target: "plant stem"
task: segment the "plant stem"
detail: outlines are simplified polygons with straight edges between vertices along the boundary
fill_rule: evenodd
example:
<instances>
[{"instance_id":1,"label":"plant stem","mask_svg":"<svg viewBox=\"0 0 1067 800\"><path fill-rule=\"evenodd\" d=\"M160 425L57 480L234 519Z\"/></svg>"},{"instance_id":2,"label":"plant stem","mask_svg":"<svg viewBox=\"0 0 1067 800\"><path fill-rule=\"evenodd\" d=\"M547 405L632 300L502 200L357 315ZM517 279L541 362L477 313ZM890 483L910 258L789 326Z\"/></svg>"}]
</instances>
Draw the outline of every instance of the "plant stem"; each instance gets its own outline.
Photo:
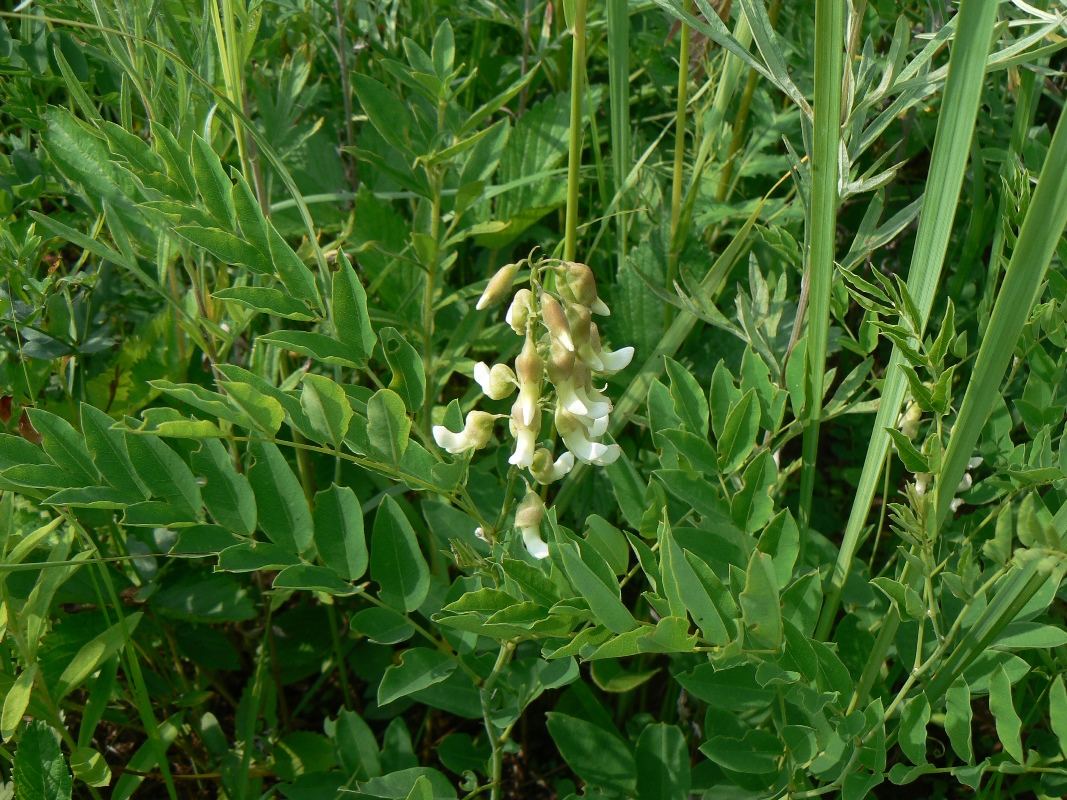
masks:
<instances>
[{"instance_id":1,"label":"plant stem","mask_svg":"<svg viewBox=\"0 0 1067 800\"><path fill-rule=\"evenodd\" d=\"M579 177L582 146L581 140L582 128L582 101L585 65L586 27L586 0L575 0L572 45L568 178L564 251L564 260L575 261L577 252L577 226L580 195Z\"/></svg>"},{"instance_id":2,"label":"plant stem","mask_svg":"<svg viewBox=\"0 0 1067 800\"><path fill-rule=\"evenodd\" d=\"M817 455L830 311L830 298L833 274L838 198L839 154L845 21L843 0L815 0L815 59L814 139L812 158L812 197L808 269L809 283L807 392L806 425L804 433L799 512L801 531L809 525Z\"/></svg>"},{"instance_id":3,"label":"plant stem","mask_svg":"<svg viewBox=\"0 0 1067 800\"><path fill-rule=\"evenodd\" d=\"M666 289L670 291L677 277L679 253L681 246L679 235L683 189L686 115L688 98L689 59L691 32L690 26L683 21L680 25L680 39L676 110L675 115L675 142L672 183L670 230L670 244L666 280ZM665 321L668 326L674 317L674 307L667 304L665 310ZM692 0L683 0L683 11L688 14L692 14Z\"/></svg>"}]
</instances>

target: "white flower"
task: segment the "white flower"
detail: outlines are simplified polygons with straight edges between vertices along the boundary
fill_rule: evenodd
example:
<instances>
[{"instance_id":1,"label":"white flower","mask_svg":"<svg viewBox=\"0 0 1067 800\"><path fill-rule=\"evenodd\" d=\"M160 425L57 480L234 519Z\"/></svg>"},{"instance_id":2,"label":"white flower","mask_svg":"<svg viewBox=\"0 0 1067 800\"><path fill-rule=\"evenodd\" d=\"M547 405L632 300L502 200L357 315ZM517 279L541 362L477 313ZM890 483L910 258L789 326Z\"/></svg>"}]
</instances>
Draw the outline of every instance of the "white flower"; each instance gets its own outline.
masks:
<instances>
[{"instance_id":1,"label":"white flower","mask_svg":"<svg viewBox=\"0 0 1067 800\"><path fill-rule=\"evenodd\" d=\"M473 376L485 395L493 400L503 400L513 393L517 385L517 381L514 371L506 364L496 364L491 368L483 362L478 362L474 367Z\"/></svg>"},{"instance_id":2,"label":"white flower","mask_svg":"<svg viewBox=\"0 0 1067 800\"><path fill-rule=\"evenodd\" d=\"M515 295L505 315L505 320L517 334L523 335L526 331L534 296L530 289L522 287Z\"/></svg>"},{"instance_id":3,"label":"white flower","mask_svg":"<svg viewBox=\"0 0 1067 800\"><path fill-rule=\"evenodd\" d=\"M973 479L969 472L965 472L963 477L958 485L956 489L956 493L960 493L968 491L973 486Z\"/></svg>"},{"instance_id":4,"label":"white flower","mask_svg":"<svg viewBox=\"0 0 1067 800\"><path fill-rule=\"evenodd\" d=\"M915 484L916 492L919 496L923 496L932 478L932 474L928 473L915 473Z\"/></svg>"},{"instance_id":5,"label":"white flower","mask_svg":"<svg viewBox=\"0 0 1067 800\"><path fill-rule=\"evenodd\" d=\"M513 406L509 424L510 430L516 441L516 446L512 456L508 459L510 464L523 468L530 467L533 462L537 439L541 425L541 413L539 407L534 406L534 414L528 424L525 419L521 395Z\"/></svg>"},{"instance_id":6,"label":"white flower","mask_svg":"<svg viewBox=\"0 0 1067 800\"><path fill-rule=\"evenodd\" d=\"M566 451L557 459L553 462L551 453L547 448L541 447L535 453L533 463L530 468L531 473L539 483L548 484L560 479L569 473L574 466L575 460L572 452Z\"/></svg>"},{"instance_id":7,"label":"white flower","mask_svg":"<svg viewBox=\"0 0 1067 800\"><path fill-rule=\"evenodd\" d=\"M573 415L560 405L557 405L555 416L556 427L567 447L579 461L599 466L605 466L613 462L619 457L621 450L617 444L605 445L599 442L590 441L588 431L579 418Z\"/></svg>"},{"instance_id":8,"label":"white flower","mask_svg":"<svg viewBox=\"0 0 1067 800\"><path fill-rule=\"evenodd\" d=\"M922 411L918 404L913 400L909 402L905 411L898 420L897 427L909 440L913 440L917 434Z\"/></svg>"},{"instance_id":9,"label":"white flower","mask_svg":"<svg viewBox=\"0 0 1067 800\"><path fill-rule=\"evenodd\" d=\"M984 463L984 459L981 455L970 459L967 464L967 469L974 469Z\"/></svg>"},{"instance_id":10,"label":"white flower","mask_svg":"<svg viewBox=\"0 0 1067 800\"><path fill-rule=\"evenodd\" d=\"M521 532L525 546L532 556L538 559L543 559L549 555L549 548L541 537L540 530L541 522L544 516L545 508L543 502L537 493L528 487L526 494L516 510L515 521L515 527Z\"/></svg>"},{"instance_id":11,"label":"white flower","mask_svg":"<svg viewBox=\"0 0 1067 800\"><path fill-rule=\"evenodd\" d=\"M468 413L463 430L457 434L442 425L434 426L432 432L435 442L449 453L455 455L468 451L481 449L486 446L492 433L493 423L497 415L475 410Z\"/></svg>"},{"instance_id":12,"label":"white flower","mask_svg":"<svg viewBox=\"0 0 1067 800\"><path fill-rule=\"evenodd\" d=\"M608 375L614 374L626 368L630 363L633 357L635 350L632 346L627 346L614 351L603 349L598 353L602 366L601 372Z\"/></svg>"}]
</instances>

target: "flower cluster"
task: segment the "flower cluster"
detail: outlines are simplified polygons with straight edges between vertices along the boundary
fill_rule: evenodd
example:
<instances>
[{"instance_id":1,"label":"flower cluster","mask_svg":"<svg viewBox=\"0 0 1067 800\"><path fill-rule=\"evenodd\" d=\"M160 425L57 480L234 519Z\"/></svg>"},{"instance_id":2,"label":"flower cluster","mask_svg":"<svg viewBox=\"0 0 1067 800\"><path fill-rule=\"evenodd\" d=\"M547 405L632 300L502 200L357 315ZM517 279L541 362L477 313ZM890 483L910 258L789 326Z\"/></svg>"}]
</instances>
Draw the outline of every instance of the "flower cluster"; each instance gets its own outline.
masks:
<instances>
[{"instance_id":1,"label":"flower cluster","mask_svg":"<svg viewBox=\"0 0 1067 800\"><path fill-rule=\"evenodd\" d=\"M502 401L518 393L507 418L515 446L508 463L527 471L535 482L546 485L564 477L577 462L603 466L614 462L620 454L619 445L601 441L607 431L612 404L603 391L606 386L601 379L625 368L634 356L632 346L613 351L605 347L593 315L608 316L611 310L598 295L594 275L588 266L574 262L544 259L506 265L491 278L476 307L480 310L504 301L511 293L522 264L530 265L530 285L515 292L506 313L506 322L525 341L513 365L477 363L472 375L487 397ZM454 455L486 446L496 417L481 411L470 411L462 432L456 433L441 425L432 430L437 444ZM516 518L529 551L539 559L548 554L539 534L540 517L533 510L535 504L529 493L518 511L528 521L524 526ZM550 419L566 449L557 458L541 434Z\"/></svg>"}]
</instances>

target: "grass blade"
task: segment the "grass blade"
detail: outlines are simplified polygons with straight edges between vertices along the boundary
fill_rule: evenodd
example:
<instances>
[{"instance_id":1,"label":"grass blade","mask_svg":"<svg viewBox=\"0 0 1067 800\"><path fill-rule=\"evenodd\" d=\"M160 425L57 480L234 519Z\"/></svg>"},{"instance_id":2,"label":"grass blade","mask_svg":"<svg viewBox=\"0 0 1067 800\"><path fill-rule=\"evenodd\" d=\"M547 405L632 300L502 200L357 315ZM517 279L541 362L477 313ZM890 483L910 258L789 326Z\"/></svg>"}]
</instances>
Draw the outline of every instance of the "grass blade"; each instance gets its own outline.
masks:
<instances>
[{"instance_id":1,"label":"grass blade","mask_svg":"<svg viewBox=\"0 0 1067 800\"><path fill-rule=\"evenodd\" d=\"M618 214L616 218L618 269L623 268L626 259L627 221L627 205L623 197L624 184L631 168L629 61L629 12L626 0L607 0L608 56L612 162L614 177L614 189L618 202Z\"/></svg>"},{"instance_id":2,"label":"grass blade","mask_svg":"<svg viewBox=\"0 0 1067 800\"><path fill-rule=\"evenodd\" d=\"M568 188L566 210L564 260L575 261L577 252L577 225L580 194L579 174L582 148L581 136L582 128L581 124L586 38L586 0L575 0L573 5L574 9L572 48L568 177Z\"/></svg>"},{"instance_id":3,"label":"grass blade","mask_svg":"<svg viewBox=\"0 0 1067 800\"><path fill-rule=\"evenodd\" d=\"M845 17L843 0L815 0L815 61L814 135L812 158L813 190L810 223L810 242L808 264L809 301L808 320L807 372L809 406L805 411L799 517L802 530L807 525L810 515L817 454L830 312L830 298L834 266L834 250L837 216Z\"/></svg>"},{"instance_id":4,"label":"grass blade","mask_svg":"<svg viewBox=\"0 0 1067 800\"><path fill-rule=\"evenodd\" d=\"M908 288L918 308L922 325L926 324L938 285L960 194L984 80L985 62L991 46L991 37L996 17L996 5L978 0L964 0L956 18L957 32L950 58L949 71L931 158L929 177L908 279ZM823 640L829 635L841 596L877 486L890 441L886 428L895 426L907 386L906 376L901 368L904 360L898 349L894 347L870 442L824 608L816 633Z\"/></svg>"},{"instance_id":5,"label":"grass blade","mask_svg":"<svg viewBox=\"0 0 1067 800\"><path fill-rule=\"evenodd\" d=\"M951 435L938 481L937 516L939 524L947 516L955 488L962 478L975 445L998 396L1000 385L1067 221L1067 125L1061 115L1024 220L990 319L961 408Z\"/></svg>"}]
</instances>

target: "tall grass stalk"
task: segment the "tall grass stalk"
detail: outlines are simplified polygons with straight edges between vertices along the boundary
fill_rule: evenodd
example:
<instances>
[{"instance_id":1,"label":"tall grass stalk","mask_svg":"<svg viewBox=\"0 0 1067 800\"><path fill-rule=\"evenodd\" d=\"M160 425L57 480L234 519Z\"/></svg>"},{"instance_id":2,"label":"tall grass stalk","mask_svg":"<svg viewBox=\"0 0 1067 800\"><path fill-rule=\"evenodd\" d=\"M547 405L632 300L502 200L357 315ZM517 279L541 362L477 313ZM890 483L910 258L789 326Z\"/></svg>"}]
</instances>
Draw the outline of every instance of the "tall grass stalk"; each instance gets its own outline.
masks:
<instances>
[{"instance_id":1,"label":"tall grass stalk","mask_svg":"<svg viewBox=\"0 0 1067 800\"><path fill-rule=\"evenodd\" d=\"M994 306L991 318L977 356L974 369L947 447L937 485L937 519L940 524L948 514L955 491L963 476L976 443L1000 393L999 389L1058 243L1067 223L1067 123L1062 114L1056 129Z\"/></svg>"},{"instance_id":2,"label":"tall grass stalk","mask_svg":"<svg viewBox=\"0 0 1067 800\"><path fill-rule=\"evenodd\" d=\"M617 201L616 205L617 265L621 271L626 262L628 221L627 216L628 206L623 195L625 182L630 171L632 162L630 129L629 52L629 13L627 0L607 0L608 57L612 162L614 177L613 185Z\"/></svg>"},{"instance_id":3,"label":"tall grass stalk","mask_svg":"<svg viewBox=\"0 0 1067 800\"><path fill-rule=\"evenodd\" d=\"M568 175L564 249L564 260L575 261L577 253L577 236L578 208L580 197L580 167L582 147L581 135L582 129L582 105L585 65L586 33L586 0L574 0L573 7L572 34L572 47Z\"/></svg>"},{"instance_id":4,"label":"tall grass stalk","mask_svg":"<svg viewBox=\"0 0 1067 800\"><path fill-rule=\"evenodd\" d=\"M838 198L842 94L843 54L845 31L844 0L816 0L815 6L814 135L812 158L812 196L808 264L809 293L807 363L807 404L803 444L799 515L802 528L809 522L817 456L830 311L830 296L833 277Z\"/></svg>"},{"instance_id":5,"label":"tall grass stalk","mask_svg":"<svg viewBox=\"0 0 1067 800\"><path fill-rule=\"evenodd\" d=\"M679 32L679 53L677 95L675 117L675 144L672 177L670 232L670 245L666 278L666 287L669 292L677 277L679 253L681 246L679 232L684 182L684 162L686 142L685 132L687 113L691 28L682 20ZM683 11L688 14L692 14L692 0L683 0ZM673 315L674 308L669 305L666 308L666 320L669 325Z\"/></svg>"},{"instance_id":6,"label":"tall grass stalk","mask_svg":"<svg viewBox=\"0 0 1067 800\"><path fill-rule=\"evenodd\" d=\"M964 0L956 17L957 27L932 153L922 212L908 276L908 288L918 309L923 327L927 322L939 282L957 208L985 77L985 64L992 42L992 33L996 18L996 5L979 0ZM821 639L828 638L879 480L890 442L887 428L895 426L907 388L903 356L895 347L886 372L886 378L870 442L817 632Z\"/></svg>"}]
</instances>

